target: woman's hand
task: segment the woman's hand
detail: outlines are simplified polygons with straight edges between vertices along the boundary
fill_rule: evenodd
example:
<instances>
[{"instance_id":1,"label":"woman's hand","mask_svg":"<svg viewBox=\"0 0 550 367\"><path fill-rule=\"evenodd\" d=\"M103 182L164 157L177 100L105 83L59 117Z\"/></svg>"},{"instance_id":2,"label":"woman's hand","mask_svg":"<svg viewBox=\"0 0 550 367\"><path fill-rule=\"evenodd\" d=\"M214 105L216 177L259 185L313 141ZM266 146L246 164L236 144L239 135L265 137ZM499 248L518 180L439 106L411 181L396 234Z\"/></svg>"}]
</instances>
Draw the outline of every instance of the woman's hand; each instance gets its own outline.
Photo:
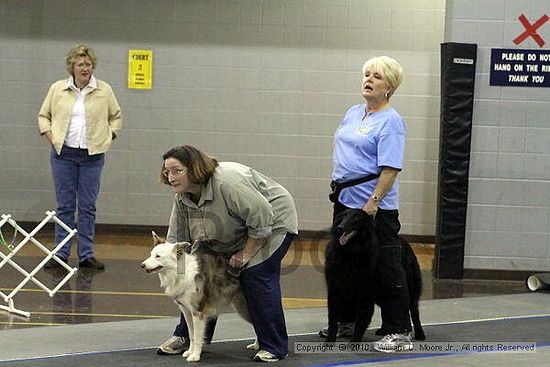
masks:
<instances>
[{"instance_id":1,"label":"woman's hand","mask_svg":"<svg viewBox=\"0 0 550 367\"><path fill-rule=\"evenodd\" d=\"M369 215L373 217L375 217L376 214L378 210L378 205L379 201L375 200L371 197L369 197L369 199L365 204L363 207L363 210Z\"/></svg>"},{"instance_id":2,"label":"woman's hand","mask_svg":"<svg viewBox=\"0 0 550 367\"><path fill-rule=\"evenodd\" d=\"M244 248L238 251L232 255L229 261L229 265L235 268L240 269L246 265L256 253L260 250L264 243L264 239L258 239L248 238L245 244Z\"/></svg>"},{"instance_id":3,"label":"woman's hand","mask_svg":"<svg viewBox=\"0 0 550 367\"><path fill-rule=\"evenodd\" d=\"M42 135L44 135L50 144L51 145L53 145L53 140L52 133L51 131L47 131Z\"/></svg>"},{"instance_id":4,"label":"woman's hand","mask_svg":"<svg viewBox=\"0 0 550 367\"><path fill-rule=\"evenodd\" d=\"M364 205L363 209L366 213L374 218L378 210L379 204L382 199L390 189L395 181L399 170L389 167L383 167L377 184L372 194Z\"/></svg>"},{"instance_id":5,"label":"woman's hand","mask_svg":"<svg viewBox=\"0 0 550 367\"><path fill-rule=\"evenodd\" d=\"M243 267L247 264L251 257L245 255L243 250L240 250L231 256L229 263L230 266L237 269L241 269Z\"/></svg>"}]
</instances>

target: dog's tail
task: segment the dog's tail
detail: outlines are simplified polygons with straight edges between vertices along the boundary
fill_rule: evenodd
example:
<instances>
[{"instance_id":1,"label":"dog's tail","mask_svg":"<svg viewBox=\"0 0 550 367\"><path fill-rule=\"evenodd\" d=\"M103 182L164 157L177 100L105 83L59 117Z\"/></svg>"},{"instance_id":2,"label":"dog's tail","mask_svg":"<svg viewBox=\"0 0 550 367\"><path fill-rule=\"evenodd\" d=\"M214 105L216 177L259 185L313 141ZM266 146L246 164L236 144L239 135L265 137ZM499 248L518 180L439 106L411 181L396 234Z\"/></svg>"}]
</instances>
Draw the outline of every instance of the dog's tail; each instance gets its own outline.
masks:
<instances>
[{"instance_id":1,"label":"dog's tail","mask_svg":"<svg viewBox=\"0 0 550 367\"><path fill-rule=\"evenodd\" d=\"M407 274L410 297L418 299L421 296L423 287L422 276L421 269L417 258L411 246L407 240L399 235L399 237L401 244L403 256L403 266Z\"/></svg>"},{"instance_id":2,"label":"dog's tail","mask_svg":"<svg viewBox=\"0 0 550 367\"><path fill-rule=\"evenodd\" d=\"M425 340L425 334L421 324L419 312L419 301L422 291L423 286L421 269L417 258L408 241L401 237L400 237L403 254L403 261L408 263L403 265L406 270L408 290L409 290L410 310L410 314L414 329L414 338L417 340Z\"/></svg>"},{"instance_id":3,"label":"dog's tail","mask_svg":"<svg viewBox=\"0 0 550 367\"><path fill-rule=\"evenodd\" d=\"M423 283L421 269L418 261L413 251L414 260L411 265L412 279L414 281L415 285L414 293L413 294L416 299L419 299L422 293L423 289Z\"/></svg>"},{"instance_id":4,"label":"dog's tail","mask_svg":"<svg viewBox=\"0 0 550 367\"><path fill-rule=\"evenodd\" d=\"M232 301L232 304L234 308L241 317L245 320L251 324L252 324L252 321L249 314L247 305L246 300L243 293L242 294L242 290L239 289L236 293Z\"/></svg>"}]
</instances>

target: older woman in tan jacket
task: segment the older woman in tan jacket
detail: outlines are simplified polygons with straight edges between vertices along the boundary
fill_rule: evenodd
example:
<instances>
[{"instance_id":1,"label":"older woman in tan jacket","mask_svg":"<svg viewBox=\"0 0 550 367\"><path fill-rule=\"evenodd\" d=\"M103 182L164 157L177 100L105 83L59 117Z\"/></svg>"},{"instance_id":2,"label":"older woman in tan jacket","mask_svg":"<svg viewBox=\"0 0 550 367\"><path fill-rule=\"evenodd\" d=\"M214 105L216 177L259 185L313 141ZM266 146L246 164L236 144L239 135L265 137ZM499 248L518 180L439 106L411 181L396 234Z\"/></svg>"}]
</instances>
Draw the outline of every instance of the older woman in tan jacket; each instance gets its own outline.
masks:
<instances>
[{"instance_id":1,"label":"older woman in tan jacket","mask_svg":"<svg viewBox=\"0 0 550 367\"><path fill-rule=\"evenodd\" d=\"M109 150L113 139L117 137L122 125L121 109L110 85L94 77L93 72L97 64L97 58L94 50L84 45L76 45L67 53L66 62L69 78L58 81L52 84L40 109L38 119L40 133L45 136L51 146L50 160L56 196L57 205L56 216L71 228L77 227L79 267L102 270L105 266L93 255L96 211L96 201L98 196L105 152ZM67 262L70 255L71 245L70 240L56 253L60 259ZM55 242L56 246L67 236L67 232L56 224ZM53 268L61 266L53 257L44 267ZM75 218L78 209L78 224Z\"/></svg>"}]
</instances>

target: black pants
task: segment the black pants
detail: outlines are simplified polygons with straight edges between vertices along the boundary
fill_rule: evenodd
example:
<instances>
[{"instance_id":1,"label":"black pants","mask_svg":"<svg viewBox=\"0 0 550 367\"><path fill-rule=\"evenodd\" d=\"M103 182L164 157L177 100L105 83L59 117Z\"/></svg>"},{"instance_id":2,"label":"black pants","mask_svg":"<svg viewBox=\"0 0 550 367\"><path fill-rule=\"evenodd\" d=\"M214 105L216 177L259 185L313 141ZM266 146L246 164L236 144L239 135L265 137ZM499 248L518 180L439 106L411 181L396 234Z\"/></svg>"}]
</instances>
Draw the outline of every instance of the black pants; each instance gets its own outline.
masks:
<instances>
[{"instance_id":1,"label":"black pants","mask_svg":"<svg viewBox=\"0 0 550 367\"><path fill-rule=\"evenodd\" d=\"M406 276L402 263L401 247L399 241L398 234L401 227L398 216L398 210L390 210L378 209L375 219L376 232L380 247L380 251L378 260L377 279L378 284L377 301L381 308L382 326L387 334L400 333L405 333L411 331L411 326L409 312L409 293L407 285ZM334 204L333 221L333 225L337 224L341 219L343 212L348 208L338 202ZM354 312L350 310L350 312L344 312L350 317L341 322L355 322L355 317Z\"/></svg>"}]
</instances>

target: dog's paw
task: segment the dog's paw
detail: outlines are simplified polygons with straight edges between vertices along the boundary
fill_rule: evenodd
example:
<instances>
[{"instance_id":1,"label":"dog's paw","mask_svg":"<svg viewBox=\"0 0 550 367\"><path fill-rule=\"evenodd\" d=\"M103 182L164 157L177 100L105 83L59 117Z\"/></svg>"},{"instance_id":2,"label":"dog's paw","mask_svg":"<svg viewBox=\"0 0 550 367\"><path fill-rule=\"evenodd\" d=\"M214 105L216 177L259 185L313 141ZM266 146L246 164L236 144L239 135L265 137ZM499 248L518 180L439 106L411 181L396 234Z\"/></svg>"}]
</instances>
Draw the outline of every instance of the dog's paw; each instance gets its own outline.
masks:
<instances>
[{"instance_id":1,"label":"dog's paw","mask_svg":"<svg viewBox=\"0 0 550 367\"><path fill-rule=\"evenodd\" d=\"M193 353L195 354L191 354L185 359L189 362L196 362L200 361L200 353Z\"/></svg>"},{"instance_id":2,"label":"dog's paw","mask_svg":"<svg viewBox=\"0 0 550 367\"><path fill-rule=\"evenodd\" d=\"M260 349L259 347L259 343L257 339L256 338L255 342L246 346L246 349L252 350L256 350L256 351Z\"/></svg>"},{"instance_id":3,"label":"dog's paw","mask_svg":"<svg viewBox=\"0 0 550 367\"><path fill-rule=\"evenodd\" d=\"M183 352L182 356L183 358L187 358L190 354L190 350L185 350L187 351Z\"/></svg>"}]
</instances>

